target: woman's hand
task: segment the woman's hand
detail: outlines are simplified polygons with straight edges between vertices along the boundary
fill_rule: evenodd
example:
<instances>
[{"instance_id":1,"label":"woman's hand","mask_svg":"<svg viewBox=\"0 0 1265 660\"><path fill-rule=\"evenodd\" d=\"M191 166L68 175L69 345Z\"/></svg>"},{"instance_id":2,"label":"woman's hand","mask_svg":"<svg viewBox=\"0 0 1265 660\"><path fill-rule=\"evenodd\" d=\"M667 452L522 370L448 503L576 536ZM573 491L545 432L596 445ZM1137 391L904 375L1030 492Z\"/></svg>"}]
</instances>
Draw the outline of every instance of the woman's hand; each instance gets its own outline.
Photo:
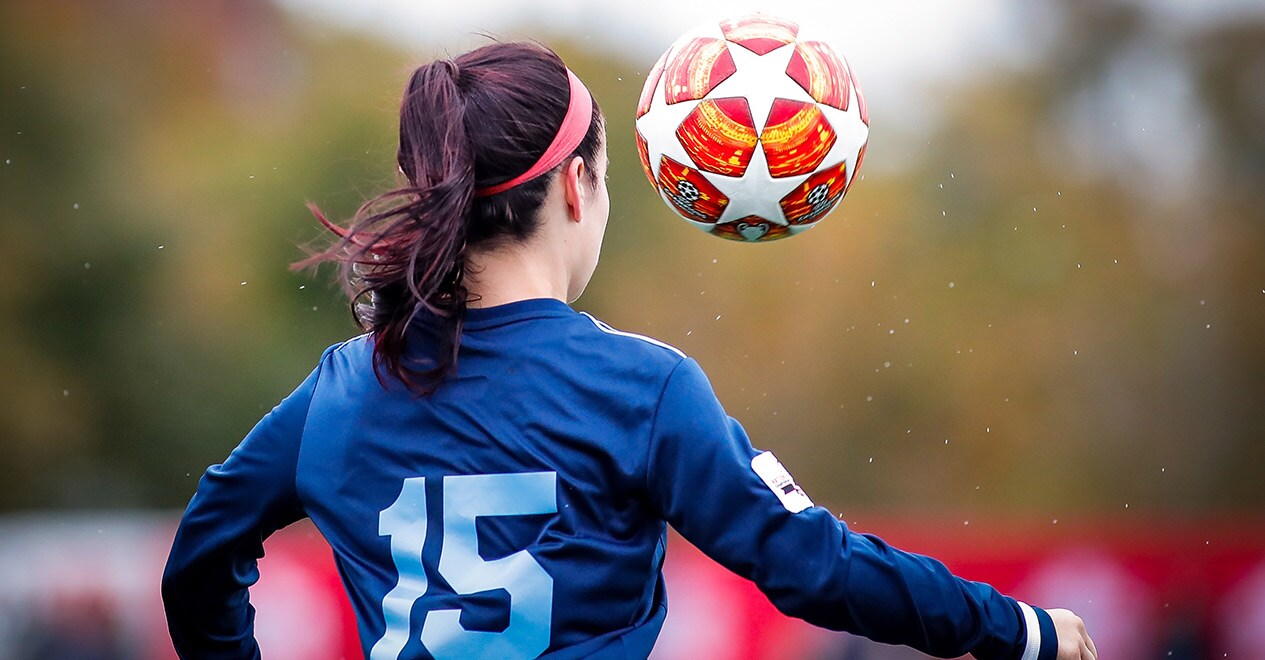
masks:
<instances>
[{"instance_id":1,"label":"woman's hand","mask_svg":"<svg viewBox=\"0 0 1265 660\"><path fill-rule=\"evenodd\" d=\"M1057 660L1097 660L1098 656L1093 641L1089 636L1082 620L1070 611L1062 609L1046 610L1053 623L1056 632L1058 644Z\"/></svg>"}]
</instances>

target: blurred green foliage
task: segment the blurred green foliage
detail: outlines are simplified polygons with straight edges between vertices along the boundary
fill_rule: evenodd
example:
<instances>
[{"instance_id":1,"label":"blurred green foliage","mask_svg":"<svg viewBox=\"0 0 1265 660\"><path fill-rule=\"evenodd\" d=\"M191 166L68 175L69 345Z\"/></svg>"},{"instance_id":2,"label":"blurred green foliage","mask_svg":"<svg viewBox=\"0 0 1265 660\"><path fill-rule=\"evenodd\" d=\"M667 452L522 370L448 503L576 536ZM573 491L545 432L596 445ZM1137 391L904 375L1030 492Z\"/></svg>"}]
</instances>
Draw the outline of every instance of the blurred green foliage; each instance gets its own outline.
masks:
<instances>
[{"instance_id":1,"label":"blurred green foliage","mask_svg":"<svg viewBox=\"0 0 1265 660\"><path fill-rule=\"evenodd\" d=\"M1050 34L1037 56L944 80L930 126L900 123L901 113L871 98L871 142L862 181L823 226L793 240L755 246L720 242L677 221L645 184L631 140L632 113L647 64L542 34L588 83L609 117L613 208L601 266L579 306L616 326L670 341L700 360L726 405L762 448L774 449L816 499L843 511L856 506L962 512L1016 510L1055 517L1076 512L1261 510L1265 498L1265 159L1265 22L1246 20L1167 25L1131 2L1049 4ZM338 219L393 181L394 125L401 86L423 56L256 4L146 2L8 2L0 6L0 288L0 509L183 505L206 466L221 460L255 422L306 375L325 346L358 333L329 269L313 277L286 269L320 233L303 205L310 198ZM1147 135L1128 101L1157 88L1190 111Z\"/></svg>"}]
</instances>

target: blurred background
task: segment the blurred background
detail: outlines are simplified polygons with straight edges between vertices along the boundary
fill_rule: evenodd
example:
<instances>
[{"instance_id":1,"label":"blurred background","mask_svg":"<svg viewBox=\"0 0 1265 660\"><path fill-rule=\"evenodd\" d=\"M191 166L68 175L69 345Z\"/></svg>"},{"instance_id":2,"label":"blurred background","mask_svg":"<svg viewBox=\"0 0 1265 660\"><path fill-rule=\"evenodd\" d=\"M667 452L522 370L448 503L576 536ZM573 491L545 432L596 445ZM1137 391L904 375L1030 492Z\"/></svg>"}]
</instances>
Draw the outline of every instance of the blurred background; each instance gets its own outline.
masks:
<instances>
[{"instance_id":1,"label":"blurred background","mask_svg":"<svg viewBox=\"0 0 1265 660\"><path fill-rule=\"evenodd\" d=\"M863 180L819 227L796 239L750 246L710 238L673 216L641 175L632 138L633 108L648 68L677 35L700 22L762 8L752 2L430 2L67 0L0 2L0 566L0 658L169 658L156 584L175 523L205 467L221 461L257 420L300 382L326 346L358 333L330 270L293 274L287 267L320 232L303 205L309 199L338 219L393 183L396 115L403 83L416 65L498 39L535 38L557 49L589 86L609 118L612 212L600 269L576 308L676 345L702 362L723 402L763 449L773 449L809 494L859 529L944 560L957 572L1041 605L1070 607L1085 617L1105 658L1265 658L1265 5L1227 0L780 2L765 8L833 31L866 93L872 124ZM919 657L783 619L757 594L676 538L667 569L673 608L656 653L661 657ZM301 524L270 540L257 593L261 642L268 657L356 657L353 625L320 535Z\"/></svg>"}]
</instances>

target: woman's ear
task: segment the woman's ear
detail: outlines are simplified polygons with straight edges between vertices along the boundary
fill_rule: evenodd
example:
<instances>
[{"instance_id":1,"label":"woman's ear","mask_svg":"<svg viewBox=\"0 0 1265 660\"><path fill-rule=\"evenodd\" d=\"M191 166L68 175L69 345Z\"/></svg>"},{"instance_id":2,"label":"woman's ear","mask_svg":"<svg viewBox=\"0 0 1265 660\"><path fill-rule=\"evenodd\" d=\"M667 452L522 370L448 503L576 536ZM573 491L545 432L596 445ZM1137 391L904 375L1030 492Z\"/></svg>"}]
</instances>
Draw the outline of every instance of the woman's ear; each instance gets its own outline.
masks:
<instances>
[{"instance_id":1,"label":"woman's ear","mask_svg":"<svg viewBox=\"0 0 1265 660\"><path fill-rule=\"evenodd\" d=\"M587 195L585 180L587 173L583 158L576 155L567 165L563 175L563 181L564 193L569 219L577 222L581 220L583 210Z\"/></svg>"}]
</instances>

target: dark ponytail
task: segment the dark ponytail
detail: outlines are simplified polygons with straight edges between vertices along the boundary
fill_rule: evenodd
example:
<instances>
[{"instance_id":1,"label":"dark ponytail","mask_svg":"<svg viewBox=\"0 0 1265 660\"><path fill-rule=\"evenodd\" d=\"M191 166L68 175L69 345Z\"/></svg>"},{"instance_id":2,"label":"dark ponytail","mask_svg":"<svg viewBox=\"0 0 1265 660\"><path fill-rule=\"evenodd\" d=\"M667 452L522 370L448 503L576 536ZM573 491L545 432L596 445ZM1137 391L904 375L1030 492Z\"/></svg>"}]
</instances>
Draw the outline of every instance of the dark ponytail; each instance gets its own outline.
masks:
<instances>
[{"instance_id":1,"label":"dark ponytail","mask_svg":"<svg viewBox=\"0 0 1265 660\"><path fill-rule=\"evenodd\" d=\"M538 225L536 215L554 175L543 176L490 197L475 197L475 188L501 183L525 171L544 152L565 116L569 92L566 68L554 52L532 43L492 44L450 60L437 61L418 67L408 82L401 105L397 161L405 183L362 204L347 228L331 223L315 205L308 204L316 219L337 236L332 246L290 266L296 270L335 260L357 324L373 334L375 374L386 387L381 367L421 395L431 394L456 367L469 291L464 284L467 252L477 246L531 238ZM438 318L438 350L433 357L415 357L416 368L405 363L411 321L421 313ZM592 176L604 133L601 112L594 102L593 119L587 135L576 150Z\"/></svg>"}]
</instances>

